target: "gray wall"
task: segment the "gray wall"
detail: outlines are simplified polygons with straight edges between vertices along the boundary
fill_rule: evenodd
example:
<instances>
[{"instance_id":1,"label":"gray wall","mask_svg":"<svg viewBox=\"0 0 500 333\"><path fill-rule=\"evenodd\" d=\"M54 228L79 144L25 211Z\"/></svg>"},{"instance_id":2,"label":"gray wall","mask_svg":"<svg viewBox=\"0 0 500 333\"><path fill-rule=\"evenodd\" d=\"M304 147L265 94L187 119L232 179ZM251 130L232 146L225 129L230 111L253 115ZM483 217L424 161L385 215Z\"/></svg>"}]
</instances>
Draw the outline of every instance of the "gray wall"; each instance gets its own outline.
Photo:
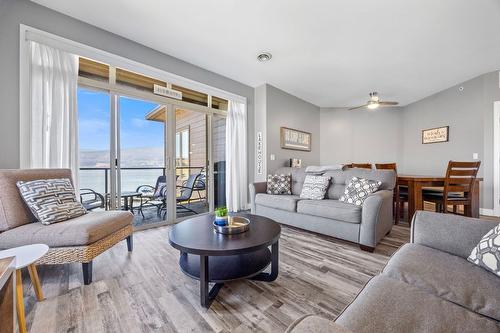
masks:
<instances>
[{"instance_id":1,"label":"gray wall","mask_svg":"<svg viewBox=\"0 0 500 333\"><path fill-rule=\"evenodd\" d=\"M1 103L0 122L0 168L19 168L19 24L24 24L134 60L215 87L246 97L248 104L248 148L249 180L253 181L254 137L253 103L254 93L253 88L149 48L129 40L90 25L26 0L0 0L0 99Z\"/></svg>"},{"instance_id":2,"label":"gray wall","mask_svg":"<svg viewBox=\"0 0 500 333\"><path fill-rule=\"evenodd\" d=\"M401 126L403 117L402 108L390 108L374 110L360 109L350 111L346 108L321 108L320 117L320 129L321 133L320 144L321 165L356 162L354 163L388 163L395 162L400 164L402 160L402 144L401 140L402 132Z\"/></svg>"},{"instance_id":3,"label":"gray wall","mask_svg":"<svg viewBox=\"0 0 500 333\"><path fill-rule=\"evenodd\" d=\"M495 101L500 101L499 72L491 72L467 81L401 108L383 109L372 111L364 110L348 111L342 108L321 108L321 164L329 164L349 162L397 162L399 173L437 175L444 174L448 161L453 160L470 161L474 152L478 153L481 163L480 176L484 178L481 193L481 208L493 209L493 110ZM421 140L421 130L441 126L450 126L450 142L422 145ZM460 87L465 88L461 92Z\"/></svg>"},{"instance_id":4,"label":"gray wall","mask_svg":"<svg viewBox=\"0 0 500 333\"><path fill-rule=\"evenodd\" d=\"M481 208L493 209L493 115L494 101L500 101L499 72L485 74L406 106L404 111L403 126L403 156L402 171L409 173L436 174L443 173L449 160L472 160L473 153L478 153L482 164L479 174L484 178L482 185ZM449 142L423 145L421 141L421 130L440 126L450 126L449 135ZM463 87L463 92L458 88Z\"/></svg>"},{"instance_id":5,"label":"gray wall","mask_svg":"<svg viewBox=\"0 0 500 333\"><path fill-rule=\"evenodd\" d=\"M267 170L271 172L282 166L288 165L290 158L301 158L304 166L311 165L319 165L320 161L320 114L319 107L298 98L270 85L266 85L266 101L267 115L266 119L267 145ZM311 152L283 149L280 146L280 127L287 127L312 133L312 147ZM275 155L276 159L272 162L270 158L271 153Z\"/></svg>"}]
</instances>

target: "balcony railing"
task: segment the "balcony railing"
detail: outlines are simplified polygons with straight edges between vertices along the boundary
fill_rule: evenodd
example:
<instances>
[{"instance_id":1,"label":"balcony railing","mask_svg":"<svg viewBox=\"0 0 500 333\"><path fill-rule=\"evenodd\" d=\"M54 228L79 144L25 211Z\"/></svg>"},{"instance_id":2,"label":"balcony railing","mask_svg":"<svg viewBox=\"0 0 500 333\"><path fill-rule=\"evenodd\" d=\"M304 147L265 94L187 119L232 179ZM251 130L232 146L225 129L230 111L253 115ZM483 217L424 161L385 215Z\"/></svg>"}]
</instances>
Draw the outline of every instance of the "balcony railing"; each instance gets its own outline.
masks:
<instances>
[{"instance_id":1,"label":"balcony railing","mask_svg":"<svg viewBox=\"0 0 500 333\"><path fill-rule=\"evenodd\" d=\"M138 186L143 185L148 185L155 186L158 177L166 174L166 167L121 167L121 191L135 191ZM110 167L80 167L80 188L89 188L99 193L104 194L109 193L110 175ZM191 173L195 172L199 173L203 171L205 167L185 166L180 167L176 167L176 173L178 176L178 182L182 183Z\"/></svg>"}]
</instances>

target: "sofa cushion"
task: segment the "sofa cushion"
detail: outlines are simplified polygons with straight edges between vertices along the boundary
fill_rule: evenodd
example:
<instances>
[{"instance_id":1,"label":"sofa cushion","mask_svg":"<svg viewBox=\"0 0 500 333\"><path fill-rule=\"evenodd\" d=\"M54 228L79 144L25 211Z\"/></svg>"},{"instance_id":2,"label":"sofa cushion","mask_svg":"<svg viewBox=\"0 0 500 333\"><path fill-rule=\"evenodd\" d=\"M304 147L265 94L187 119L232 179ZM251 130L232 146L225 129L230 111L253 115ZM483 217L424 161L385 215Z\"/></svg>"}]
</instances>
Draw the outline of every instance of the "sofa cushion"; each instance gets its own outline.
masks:
<instances>
[{"instance_id":1,"label":"sofa cushion","mask_svg":"<svg viewBox=\"0 0 500 333\"><path fill-rule=\"evenodd\" d=\"M470 255L467 260L495 274L500 277L500 225L498 225L485 234L479 242L477 246L472 250Z\"/></svg>"},{"instance_id":2,"label":"sofa cushion","mask_svg":"<svg viewBox=\"0 0 500 333\"><path fill-rule=\"evenodd\" d=\"M49 225L44 225L38 222L31 223L0 233L0 248L2 249L37 243L41 243L46 244L50 247L80 246L91 244L131 224L134 216L129 212L121 211L101 211L99 212L91 212L73 219Z\"/></svg>"},{"instance_id":3,"label":"sofa cushion","mask_svg":"<svg viewBox=\"0 0 500 333\"><path fill-rule=\"evenodd\" d=\"M277 174L291 174L291 181L292 187L291 189L292 195L300 195L305 178L306 174L305 172L305 168L296 168L286 167L282 167L277 169L274 173Z\"/></svg>"},{"instance_id":4,"label":"sofa cushion","mask_svg":"<svg viewBox=\"0 0 500 333\"><path fill-rule=\"evenodd\" d=\"M324 200L300 200L297 204L297 212L299 213L311 215L353 223L361 223L361 207L341 202L337 200L326 199Z\"/></svg>"},{"instance_id":5,"label":"sofa cushion","mask_svg":"<svg viewBox=\"0 0 500 333\"><path fill-rule=\"evenodd\" d=\"M499 332L500 328L499 323L474 312L396 279L383 275L379 275L370 280L356 298L334 322L354 332L360 333L367 332L479 332L485 333L490 332ZM441 274L447 276L453 275L453 270L448 274Z\"/></svg>"},{"instance_id":6,"label":"sofa cushion","mask_svg":"<svg viewBox=\"0 0 500 333\"><path fill-rule=\"evenodd\" d=\"M383 274L412 285L422 290L462 306L470 310L500 321L500 278L460 257L456 256L418 244L406 244L396 252L383 270Z\"/></svg>"},{"instance_id":7,"label":"sofa cushion","mask_svg":"<svg viewBox=\"0 0 500 333\"><path fill-rule=\"evenodd\" d=\"M294 212L296 211L297 201L300 200L300 197L295 195L275 195L259 193L255 196L255 204L260 205L267 207L288 211Z\"/></svg>"}]
</instances>

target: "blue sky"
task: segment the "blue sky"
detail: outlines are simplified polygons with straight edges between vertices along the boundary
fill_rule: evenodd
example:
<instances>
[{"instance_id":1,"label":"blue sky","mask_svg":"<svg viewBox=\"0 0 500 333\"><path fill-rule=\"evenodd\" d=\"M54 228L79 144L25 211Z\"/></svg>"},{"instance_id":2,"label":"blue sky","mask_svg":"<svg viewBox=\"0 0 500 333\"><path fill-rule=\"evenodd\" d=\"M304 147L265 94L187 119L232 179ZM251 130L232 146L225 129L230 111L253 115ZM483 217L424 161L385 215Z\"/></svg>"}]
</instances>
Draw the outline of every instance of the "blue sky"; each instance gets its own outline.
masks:
<instances>
[{"instance_id":1,"label":"blue sky","mask_svg":"<svg viewBox=\"0 0 500 333\"><path fill-rule=\"evenodd\" d=\"M78 87L79 136L79 140L80 150L109 150L110 134L110 99L108 94L104 92L93 91ZM164 137L163 130L163 123L145 120L145 115L156 107L158 104L122 97L120 99L120 124L121 148L163 147Z\"/></svg>"}]
</instances>

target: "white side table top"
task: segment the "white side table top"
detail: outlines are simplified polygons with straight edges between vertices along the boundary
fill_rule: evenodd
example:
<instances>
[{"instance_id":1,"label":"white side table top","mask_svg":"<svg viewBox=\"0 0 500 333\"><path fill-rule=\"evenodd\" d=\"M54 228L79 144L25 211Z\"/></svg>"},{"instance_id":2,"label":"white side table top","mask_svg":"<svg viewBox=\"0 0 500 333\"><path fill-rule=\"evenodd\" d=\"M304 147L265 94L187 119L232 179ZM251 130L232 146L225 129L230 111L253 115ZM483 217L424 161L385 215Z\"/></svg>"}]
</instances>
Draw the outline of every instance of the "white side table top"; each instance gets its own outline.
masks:
<instances>
[{"instance_id":1,"label":"white side table top","mask_svg":"<svg viewBox=\"0 0 500 333\"><path fill-rule=\"evenodd\" d=\"M22 246L1 251L0 252L0 259L15 256L15 265L16 270L23 268L35 262L47 253L49 247L44 244L32 244L30 245Z\"/></svg>"}]
</instances>

